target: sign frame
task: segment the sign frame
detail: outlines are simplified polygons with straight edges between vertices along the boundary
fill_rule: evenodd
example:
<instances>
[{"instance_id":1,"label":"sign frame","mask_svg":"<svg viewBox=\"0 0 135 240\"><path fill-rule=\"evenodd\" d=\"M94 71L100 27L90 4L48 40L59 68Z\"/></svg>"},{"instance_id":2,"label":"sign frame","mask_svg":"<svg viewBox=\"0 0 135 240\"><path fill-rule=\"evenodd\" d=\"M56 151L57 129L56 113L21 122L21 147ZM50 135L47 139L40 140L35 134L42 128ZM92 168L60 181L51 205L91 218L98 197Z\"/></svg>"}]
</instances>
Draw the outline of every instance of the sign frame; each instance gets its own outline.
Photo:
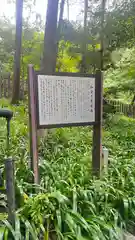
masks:
<instances>
[{"instance_id":1,"label":"sign frame","mask_svg":"<svg viewBox=\"0 0 135 240\"><path fill-rule=\"evenodd\" d=\"M88 126L93 126L93 138L92 159L92 168L93 174L99 176L101 168L101 144L102 138L101 140L102 120L102 116L103 94L103 76L101 71L97 71L96 74L73 73L71 73L58 72L51 74L45 73L45 71L34 71L33 65L29 65L28 68L28 75L29 89L28 87L29 93L29 113L30 135L30 144L31 166L32 170L34 173L34 183L38 183L39 181L38 164L38 152L37 135L37 130L42 129L47 129L58 128L67 127ZM45 125L39 125L39 115L38 94L38 75L56 76L83 77L83 78L87 77L91 78L95 78L95 120L94 122L90 122L68 123L61 124Z\"/></svg>"},{"instance_id":2,"label":"sign frame","mask_svg":"<svg viewBox=\"0 0 135 240\"><path fill-rule=\"evenodd\" d=\"M39 122L39 112L38 95L38 75L56 76L71 77L72 77L95 78L95 87L96 89L96 85L97 77L96 79L95 75L91 74L87 74L73 73L68 73L60 72L60 73L58 72L54 74L46 74L43 72L37 71L39 72L35 72L36 76L35 74L36 94L36 106L37 122L37 128L40 129L45 129L43 128L47 129L58 128L69 127L86 126L90 126L96 124L94 120L94 122L86 122L70 123L65 123L61 124L63 123L58 124L40 125ZM95 108L96 110L96 105Z\"/></svg>"}]
</instances>

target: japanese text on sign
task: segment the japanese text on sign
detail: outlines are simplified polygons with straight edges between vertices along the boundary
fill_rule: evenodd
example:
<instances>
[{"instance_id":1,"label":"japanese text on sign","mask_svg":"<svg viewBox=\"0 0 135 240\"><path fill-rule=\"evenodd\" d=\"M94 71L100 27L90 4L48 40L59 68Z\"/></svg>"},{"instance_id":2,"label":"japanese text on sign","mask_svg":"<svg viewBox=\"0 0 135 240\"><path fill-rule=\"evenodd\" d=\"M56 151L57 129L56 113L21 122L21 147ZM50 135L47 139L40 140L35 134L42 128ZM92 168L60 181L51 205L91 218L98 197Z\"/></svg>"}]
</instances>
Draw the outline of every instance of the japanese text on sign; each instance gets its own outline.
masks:
<instances>
[{"instance_id":1,"label":"japanese text on sign","mask_svg":"<svg viewBox=\"0 0 135 240\"><path fill-rule=\"evenodd\" d=\"M39 126L48 125L64 124L81 123L87 123L95 121L95 78L81 77L58 76L54 76L38 75L38 97L39 119Z\"/></svg>"}]
</instances>

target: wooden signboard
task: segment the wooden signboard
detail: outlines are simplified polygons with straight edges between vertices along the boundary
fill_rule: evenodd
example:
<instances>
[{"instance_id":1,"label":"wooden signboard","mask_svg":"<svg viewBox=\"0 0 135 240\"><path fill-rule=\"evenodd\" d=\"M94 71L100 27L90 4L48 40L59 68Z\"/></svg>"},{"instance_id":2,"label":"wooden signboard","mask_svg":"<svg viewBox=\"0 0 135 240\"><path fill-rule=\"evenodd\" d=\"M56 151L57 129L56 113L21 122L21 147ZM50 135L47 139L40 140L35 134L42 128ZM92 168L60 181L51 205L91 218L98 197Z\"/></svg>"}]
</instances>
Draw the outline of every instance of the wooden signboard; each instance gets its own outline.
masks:
<instances>
[{"instance_id":1,"label":"wooden signboard","mask_svg":"<svg viewBox=\"0 0 135 240\"><path fill-rule=\"evenodd\" d=\"M94 75L75 73L56 73L53 75L47 75L42 72L34 72L32 65L29 65L28 76L29 74L29 105L30 127L30 132L31 160L31 166L34 173L34 182L37 183L39 178L38 173L38 161L37 138L37 134L36 136L37 129L42 129L55 128L77 126L86 126L93 125L93 145L92 162L93 172L97 175L100 171L100 165L101 153L100 149L101 145L101 131L102 109L102 76L101 72L98 72Z\"/></svg>"}]
</instances>

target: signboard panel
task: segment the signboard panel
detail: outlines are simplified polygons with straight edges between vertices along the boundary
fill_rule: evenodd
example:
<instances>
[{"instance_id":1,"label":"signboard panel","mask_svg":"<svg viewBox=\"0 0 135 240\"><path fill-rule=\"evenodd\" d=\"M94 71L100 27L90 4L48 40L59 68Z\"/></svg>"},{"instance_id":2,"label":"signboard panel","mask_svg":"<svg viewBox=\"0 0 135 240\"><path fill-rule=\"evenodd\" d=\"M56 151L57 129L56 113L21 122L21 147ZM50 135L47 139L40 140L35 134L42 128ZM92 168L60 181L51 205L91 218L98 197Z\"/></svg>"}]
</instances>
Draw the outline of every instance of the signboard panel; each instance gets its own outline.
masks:
<instances>
[{"instance_id":1,"label":"signboard panel","mask_svg":"<svg viewBox=\"0 0 135 240\"><path fill-rule=\"evenodd\" d=\"M71 125L85 123L95 123L95 77L82 77L66 76L38 75L37 78L38 98L37 103L38 101L38 121L39 127L53 125L67 124Z\"/></svg>"},{"instance_id":2,"label":"signboard panel","mask_svg":"<svg viewBox=\"0 0 135 240\"><path fill-rule=\"evenodd\" d=\"M29 95L28 93L29 101L29 117L30 145L31 167L34 174L34 183L39 183L38 155L38 151L37 132L38 129L50 128L57 127L82 126L93 125L93 137L92 160L92 168L93 174L99 176L101 168L101 145L102 113L102 106L103 98L102 94L103 86L103 81L102 74L99 70L93 75L81 73L55 73L55 75L48 75L44 72L41 71L35 72L33 66L29 65L28 69Z\"/></svg>"}]
</instances>

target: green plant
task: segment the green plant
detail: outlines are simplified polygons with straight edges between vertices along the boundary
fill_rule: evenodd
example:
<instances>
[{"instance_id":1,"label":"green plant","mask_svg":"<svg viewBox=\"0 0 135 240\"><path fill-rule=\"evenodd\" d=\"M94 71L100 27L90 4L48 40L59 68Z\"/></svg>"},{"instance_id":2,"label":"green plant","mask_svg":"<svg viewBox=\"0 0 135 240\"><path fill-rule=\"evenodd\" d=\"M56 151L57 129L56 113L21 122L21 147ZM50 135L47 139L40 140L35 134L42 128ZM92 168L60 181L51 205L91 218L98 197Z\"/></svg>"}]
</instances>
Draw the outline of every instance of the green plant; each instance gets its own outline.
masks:
<instances>
[{"instance_id":1,"label":"green plant","mask_svg":"<svg viewBox=\"0 0 135 240\"><path fill-rule=\"evenodd\" d=\"M16 177L16 200L18 208L17 210L20 223L19 231L21 235L21 239L25 238L26 227L22 219L28 220L29 223L36 235L36 239L42 238L51 239L91 239L95 240L120 239L121 231L128 228L133 232L135 217L134 209L135 199L134 191L135 183L134 185L135 170L134 166L135 142L134 126L135 120L119 115L108 115L104 122L103 137L103 143L109 150L109 165L108 174L104 174L99 180L92 176L90 154L92 147L92 127L80 128L70 128L58 129L50 133L47 139L41 139L39 146L39 156L40 186L33 186L30 182L31 172L28 166L29 155L28 154L28 147L27 108L23 105L11 107L14 112L14 117L11 126L11 138L12 142L11 153L15 155ZM0 126L1 136L3 142L5 138L4 132L5 132L3 121ZM15 235L18 230L16 228L11 230L11 225L10 230L15 239ZM2 101L2 106L10 107L8 102ZM4 156L6 150L4 146L0 150ZM38 194L33 194L33 188L38 188ZM7 230L7 222L3 222L3 223ZM1 164L3 164L3 160L1 157Z\"/></svg>"},{"instance_id":2,"label":"green plant","mask_svg":"<svg viewBox=\"0 0 135 240\"><path fill-rule=\"evenodd\" d=\"M30 224L30 222L26 219L23 218L18 215L16 215L15 218L15 227L12 226L7 220L3 220L1 224L0 231L1 240L6 240L10 239L19 240L31 240L29 239L37 240L38 238L38 234L34 225Z\"/></svg>"}]
</instances>

